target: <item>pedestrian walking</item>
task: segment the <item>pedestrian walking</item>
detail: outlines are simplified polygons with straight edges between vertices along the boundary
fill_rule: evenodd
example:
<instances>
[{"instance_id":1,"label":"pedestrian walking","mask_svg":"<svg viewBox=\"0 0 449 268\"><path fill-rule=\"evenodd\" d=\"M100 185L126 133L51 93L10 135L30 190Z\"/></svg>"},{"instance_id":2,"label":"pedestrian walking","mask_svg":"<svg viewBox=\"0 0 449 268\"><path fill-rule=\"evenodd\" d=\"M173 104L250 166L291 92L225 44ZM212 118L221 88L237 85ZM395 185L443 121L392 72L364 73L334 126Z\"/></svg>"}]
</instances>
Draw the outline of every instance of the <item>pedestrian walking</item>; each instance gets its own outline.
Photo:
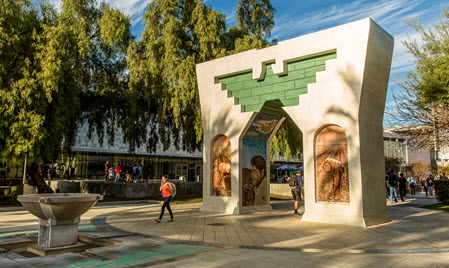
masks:
<instances>
[{"instance_id":1,"label":"pedestrian walking","mask_svg":"<svg viewBox=\"0 0 449 268\"><path fill-rule=\"evenodd\" d=\"M434 179L432 174L429 174L428 178L426 180L427 186L427 190L430 196L433 196L433 188L434 186L433 181Z\"/></svg>"},{"instance_id":2,"label":"pedestrian walking","mask_svg":"<svg viewBox=\"0 0 449 268\"><path fill-rule=\"evenodd\" d=\"M400 196L403 203L406 199L405 200L406 194L406 188L407 178L405 178L403 173L400 173L399 176L400 176L398 180L399 186L399 188Z\"/></svg>"},{"instance_id":3,"label":"pedestrian walking","mask_svg":"<svg viewBox=\"0 0 449 268\"><path fill-rule=\"evenodd\" d=\"M116 179L115 177L115 182L119 182L121 178L121 169L120 165L117 165L115 169Z\"/></svg>"},{"instance_id":4,"label":"pedestrian walking","mask_svg":"<svg viewBox=\"0 0 449 268\"><path fill-rule=\"evenodd\" d=\"M293 215L297 216L301 215L298 211L299 205L299 201L303 201L304 191L303 189L304 185L304 181L301 170L298 170L297 174L290 178L289 178L288 182L291 189L293 200L294 198L294 213Z\"/></svg>"},{"instance_id":5,"label":"pedestrian walking","mask_svg":"<svg viewBox=\"0 0 449 268\"><path fill-rule=\"evenodd\" d=\"M174 186L169 181L169 175L163 175L161 179L160 191L162 192L162 196L164 200L159 218L155 220L158 223L160 223L162 219L165 212L165 208L167 208L171 219L167 222L173 222L173 214L169 203L172 197L172 195L174 191Z\"/></svg>"},{"instance_id":6,"label":"pedestrian walking","mask_svg":"<svg viewBox=\"0 0 449 268\"><path fill-rule=\"evenodd\" d=\"M104 163L104 174L105 172L104 180L107 181L109 176L109 161L106 161L105 165Z\"/></svg>"},{"instance_id":7,"label":"pedestrian walking","mask_svg":"<svg viewBox=\"0 0 449 268\"><path fill-rule=\"evenodd\" d=\"M391 170L388 174L388 185L390 192L390 198L389 196L390 202L398 202L397 197L398 178L397 177L394 173L394 170Z\"/></svg>"},{"instance_id":8,"label":"pedestrian walking","mask_svg":"<svg viewBox=\"0 0 449 268\"><path fill-rule=\"evenodd\" d=\"M428 191L427 184L425 179L422 179L421 182L421 184L425 192L426 196L427 198L428 196Z\"/></svg>"},{"instance_id":9,"label":"pedestrian walking","mask_svg":"<svg viewBox=\"0 0 449 268\"><path fill-rule=\"evenodd\" d=\"M109 178L110 181L114 181L115 175L115 170L113 166L110 166L108 170Z\"/></svg>"},{"instance_id":10,"label":"pedestrian walking","mask_svg":"<svg viewBox=\"0 0 449 268\"><path fill-rule=\"evenodd\" d=\"M416 195L416 179L413 177L412 176L409 180L410 190L411 195Z\"/></svg>"}]
</instances>

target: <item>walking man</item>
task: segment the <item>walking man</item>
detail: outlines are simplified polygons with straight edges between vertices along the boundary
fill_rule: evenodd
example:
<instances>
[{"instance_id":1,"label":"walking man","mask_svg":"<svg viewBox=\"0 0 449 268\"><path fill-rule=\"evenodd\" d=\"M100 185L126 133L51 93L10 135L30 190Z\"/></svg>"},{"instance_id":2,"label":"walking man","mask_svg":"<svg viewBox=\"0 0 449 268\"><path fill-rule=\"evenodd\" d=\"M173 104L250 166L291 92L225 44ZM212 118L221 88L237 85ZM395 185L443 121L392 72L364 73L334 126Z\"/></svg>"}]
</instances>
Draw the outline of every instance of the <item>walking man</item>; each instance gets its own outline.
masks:
<instances>
[{"instance_id":1,"label":"walking man","mask_svg":"<svg viewBox=\"0 0 449 268\"><path fill-rule=\"evenodd\" d=\"M388 174L388 185L390 192L390 196L389 198L391 202L398 202L397 198L397 194L398 180L397 176L395 175L393 170L391 170ZM394 196L394 200L393 198Z\"/></svg>"},{"instance_id":2,"label":"walking man","mask_svg":"<svg viewBox=\"0 0 449 268\"><path fill-rule=\"evenodd\" d=\"M406 185L407 179L405 178L403 173L400 173L399 176L400 176L398 180L399 184L399 188L400 196L403 203L405 201L406 191Z\"/></svg>"},{"instance_id":3,"label":"walking man","mask_svg":"<svg viewBox=\"0 0 449 268\"><path fill-rule=\"evenodd\" d=\"M433 175L431 174L429 174L428 178L426 179L428 194L429 192L430 196L433 196L433 189L434 185L433 182L434 178L433 180Z\"/></svg>"},{"instance_id":4,"label":"walking man","mask_svg":"<svg viewBox=\"0 0 449 268\"><path fill-rule=\"evenodd\" d=\"M108 180L109 172L109 161L105 161L107 162L104 164L105 171L105 175L104 180L106 181Z\"/></svg>"},{"instance_id":5,"label":"walking man","mask_svg":"<svg viewBox=\"0 0 449 268\"><path fill-rule=\"evenodd\" d=\"M299 205L299 201L303 201L304 191L303 189L304 185L304 181L301 170L298 170L297 174L289 179L289 185L291 189L293 199L295 200L294 203L294 213L293 215L297 216L301 215L298 211Z\"/></svg>"},{"instance_id":6,"label":"walking man","mask_svg":"<svg viewBox=\"0 0 449 268\"><path fill-rule=\"evenodd\" d=\"M115 169L116 176L115 181L115 182L119 182L121 178L121 169L120 165L117 165Z\"/></svg>"},{"instance_id":7,"label":"walking man","mask_svg":"<svg viewBox=\"0 0 449 268\"><path fill-rule=\"evenodd\" d=\"M415 195L416 193L416 179L413 177L411 177L409 181L411 195Z\"/></svg>"}]
</instances>

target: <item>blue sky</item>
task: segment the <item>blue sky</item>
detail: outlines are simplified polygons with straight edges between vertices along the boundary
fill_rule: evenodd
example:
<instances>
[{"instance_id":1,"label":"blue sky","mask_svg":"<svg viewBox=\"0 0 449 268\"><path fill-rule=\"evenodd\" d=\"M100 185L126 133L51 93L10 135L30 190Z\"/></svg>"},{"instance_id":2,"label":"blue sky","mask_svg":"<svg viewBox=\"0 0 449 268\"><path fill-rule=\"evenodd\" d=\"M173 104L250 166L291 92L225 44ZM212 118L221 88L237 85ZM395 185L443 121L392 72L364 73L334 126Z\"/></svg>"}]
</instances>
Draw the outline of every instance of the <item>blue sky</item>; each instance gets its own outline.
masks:
<instances>
[{"instance_id":1,"label":"blue sky","mask_svg":"<svg viewBox=\"0 0 449 268\"><path fill-rule=\"evenodd\" d=\"M396 39L387 100L387 107L392 104L392 93L398 90L392 81L398 81L409 71L413 69L413 59L406 52L401 42L408 37L416 40L419 36L403 21L407 18L419 18L427 28L439 22L441 4L449 3L449 0L358 0L354 1L344 0L271 0L272 4L277 10L275 17L275 25L271 35L280 41L365 18L370 17L391 34ZM152 0L104 0L118 8L132 18L133 34L139 37L143 29L142 18L146 6ZM226 14L228 26L235 24L235 7L238 0L205 0L206 4ZM49 0L58 5L61 0Z\"/></svg>"}]
</instances>

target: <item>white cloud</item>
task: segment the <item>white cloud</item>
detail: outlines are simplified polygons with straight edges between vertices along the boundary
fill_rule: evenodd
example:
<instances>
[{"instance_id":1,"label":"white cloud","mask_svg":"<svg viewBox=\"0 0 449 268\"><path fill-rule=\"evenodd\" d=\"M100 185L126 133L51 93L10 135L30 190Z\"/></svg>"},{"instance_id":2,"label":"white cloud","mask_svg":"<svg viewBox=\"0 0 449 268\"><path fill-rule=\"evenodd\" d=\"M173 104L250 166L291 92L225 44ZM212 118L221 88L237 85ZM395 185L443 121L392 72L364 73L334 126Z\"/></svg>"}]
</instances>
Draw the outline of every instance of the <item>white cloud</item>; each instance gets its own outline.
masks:
<instances>
[{"instance_id":1,"label":"white cloud","mask_svg":"<svg viewBox=\"0 0 449 268\"><path fill-rule=\"evenodd\" d=\"M145 11L146 7L153 0L125 0L127 1L121 0L104 0L105 3L107 3L123 12L123 13L131 18L131 23L133 27L138 23L143 20L143 15ZM62 0L49 0L48 2L58 8L60 8L62 4ZM96 2L100 4L100 1Z\"/></svg>"},{"instance_id":2,"label":"white cloud","mask_svg":"<svg viewBox=\"0 0 449 268\"><path fill-rule=\"evenodd\" d=\"M105 0L105 2L111 4L111 6L118 8L120 10L126 15L131 17L131 24L134 26L139 22L143 20L143 15L145 11L146 7L153 0L125 0L127 1L119 0Z\"/></svg>"},{"instance_id":3,"label":"white cloud","mask_svg":"<svg viewBox=\"0 0 449 268\"><path fill-rule=\"evenodd\" d=\"M419 39L419 35L409 26L403 21L407 18L419 18L427 27L438 22L438 17L440 10L439 3L433 1L419 0L358 0L344 4L336 5L323 9L315 10L311 12L299 15L295 12L289 12L281 16L276 18L276 24L273 30L273 37L281 40L332 27L353 21L365 18L370 17L390 33L395 39L395 45L391 70L393 75L408 72L414 67L413 59L406 51L406 47L401 43L406 39ZM409 32L409 38L405 34Z\"/></svg>"}]
</instances>

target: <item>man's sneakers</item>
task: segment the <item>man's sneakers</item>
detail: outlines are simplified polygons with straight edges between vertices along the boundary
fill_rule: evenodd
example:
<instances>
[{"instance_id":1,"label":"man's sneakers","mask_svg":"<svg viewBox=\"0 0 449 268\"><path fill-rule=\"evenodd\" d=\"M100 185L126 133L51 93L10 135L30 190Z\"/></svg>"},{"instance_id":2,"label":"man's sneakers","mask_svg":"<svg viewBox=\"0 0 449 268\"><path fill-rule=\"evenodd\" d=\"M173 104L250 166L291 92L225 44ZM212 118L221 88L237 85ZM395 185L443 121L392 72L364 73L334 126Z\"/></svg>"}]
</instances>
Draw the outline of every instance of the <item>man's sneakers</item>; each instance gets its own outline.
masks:
<instances>
[{"instance_id":1,"label":"man's sneakers","mask_svg":"<svg viewBox=\"0 0 449 268\"><path fill-rule=\"evenodd\" d=\"M295 211L293 215L298 216L302 215L296 211Z\"/></svg>"}]
</instances>

